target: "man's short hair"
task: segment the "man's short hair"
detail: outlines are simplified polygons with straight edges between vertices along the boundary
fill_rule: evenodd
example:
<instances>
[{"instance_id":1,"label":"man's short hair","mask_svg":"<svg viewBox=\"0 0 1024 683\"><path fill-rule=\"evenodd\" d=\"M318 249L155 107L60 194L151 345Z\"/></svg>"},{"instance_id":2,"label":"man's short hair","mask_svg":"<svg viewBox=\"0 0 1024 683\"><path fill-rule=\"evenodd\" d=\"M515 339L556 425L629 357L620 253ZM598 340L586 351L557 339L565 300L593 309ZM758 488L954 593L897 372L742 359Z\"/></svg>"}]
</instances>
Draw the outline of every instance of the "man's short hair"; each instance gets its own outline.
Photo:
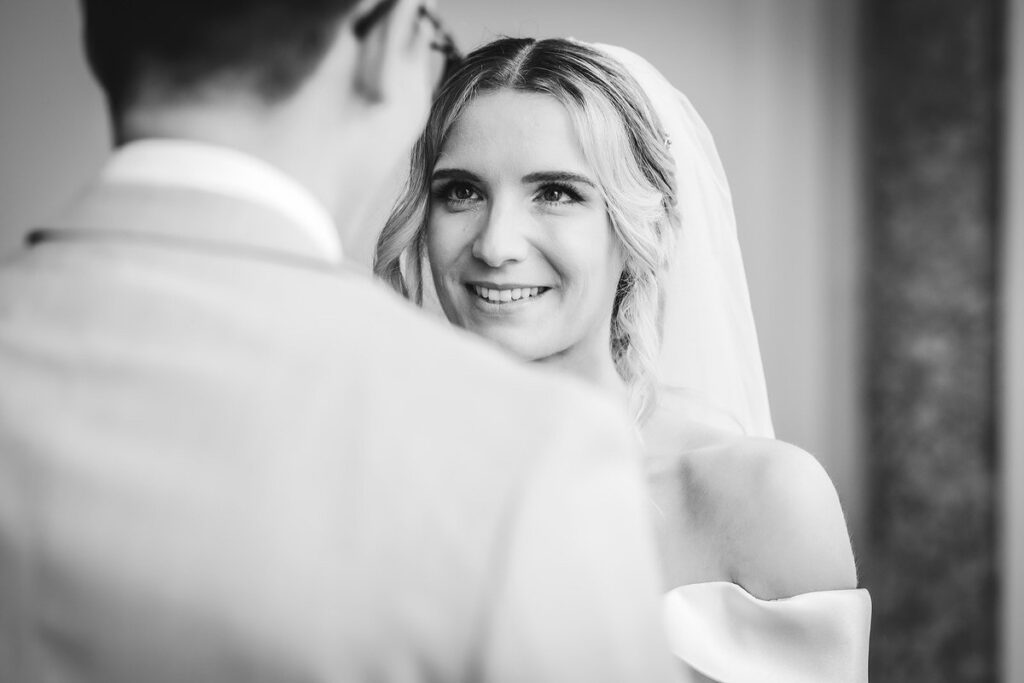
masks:
<instances>
[{"instance_id":1,"label":"man's short hair","mask_svg":"<svg viewBox=\"0 0 1024 683\"><path fill-rule=\"evenodd\" d=\"M244 88L270 103L290 96L318 65L332 43L338 24L356 4L355 0L82 0L87 58L116 116L132 103L142 83L155 83L170 96L195 94L205 85L220 81Z\"/></svg>"}]
</instances>

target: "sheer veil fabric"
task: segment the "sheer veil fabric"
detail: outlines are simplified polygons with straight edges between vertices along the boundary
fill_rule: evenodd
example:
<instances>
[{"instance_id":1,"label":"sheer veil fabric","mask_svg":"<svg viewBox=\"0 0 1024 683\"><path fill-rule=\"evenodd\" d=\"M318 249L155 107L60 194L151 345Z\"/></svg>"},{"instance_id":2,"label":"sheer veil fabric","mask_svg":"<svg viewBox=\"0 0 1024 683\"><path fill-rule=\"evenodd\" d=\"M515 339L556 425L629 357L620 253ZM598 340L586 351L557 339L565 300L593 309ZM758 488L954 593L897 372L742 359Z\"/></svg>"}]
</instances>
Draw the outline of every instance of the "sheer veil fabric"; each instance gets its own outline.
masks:
<instances>
[{"instance_id":1,"label":"sheer veil fabric","mask_svg":"<svg viewBox=\"0 0 1024 683\"><path fill-rule=\"evenodd\" d=\"M744 435L774 438L763 369L738 238L730 190L711 133L686 97L646 60L623 48L605 45L592 46L619 61L644 89L666 134L676 166L677 204L681 217L681 232L672 252L667 286L663 345L660 361L661 384L683 392L713 415L727 415L726 423ZM728 581L683 585L667 593L663 606L667 637L673 652L693 669L722 683L866 683L871 603L866 589L819 591L781 600L760 600Z\"/></svg>"},{"instance_id":2,"label":"sheer veil fabric","mask_svg":"<svg viewBox=\"0 0 1024 683\"><path fill-rule=\"evenodd\" d=\"M621 63L645 91L664 130L676 167L677 203L683 225L670 258L659 374L661 385L683 391L709 407L729 415L739 431L749 436L774 437L761 358L738 237L731 193L712 135L688 99L646 60L621 47L597 44L592 46Z\"/></svg>"}]
</instances>

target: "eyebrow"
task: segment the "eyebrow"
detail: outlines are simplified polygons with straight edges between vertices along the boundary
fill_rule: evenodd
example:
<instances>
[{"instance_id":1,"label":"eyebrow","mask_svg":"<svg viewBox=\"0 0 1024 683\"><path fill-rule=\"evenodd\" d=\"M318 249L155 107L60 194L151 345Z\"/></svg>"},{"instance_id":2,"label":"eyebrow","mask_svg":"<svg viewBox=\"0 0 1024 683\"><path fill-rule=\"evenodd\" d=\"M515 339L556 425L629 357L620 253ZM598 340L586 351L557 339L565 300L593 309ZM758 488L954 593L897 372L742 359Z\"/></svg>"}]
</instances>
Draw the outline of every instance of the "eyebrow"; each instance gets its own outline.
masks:
<instances>
[{"instance_id":1,"label":"eyebrow","mask_svg":"<svg viewBox=\"0 0 1024 683\"><path fill-rule=\"evenodd\" d=\"M463 169L455 168L447 168L434 171L431 177L431 182L448 179L456 179L467 180L480 183L482 178L471 172Z\"/></svg>"},{"instance_id":2,"label":"eyebrow","mask_svg":"<svg viewBox=\"0 0 1024 683\"><path fill-rule=\"evenodd\" d=\"M586 185L596 189L596 183L585 175L563 171L542 171L528 174L522 177L523 183L566 182L574 182ZM448 168L435 171L431 178L431 182L448 179L460 179L481 182L481 177L467 170L456 168Z\"/></svg>"},{"instance_id":3,"label":"eyebrow","mask_svg":"<svg viewBox=\"0 0 1024 683\"><path fill-rule=\"evenodd\" d=\"M570 172L558 171L548 171L531 173L522 178L523 182L528 183L551 182L573 182L587 185L596 189L596 183L592 180L584 175Z\"/></svg>"}]
</instances>

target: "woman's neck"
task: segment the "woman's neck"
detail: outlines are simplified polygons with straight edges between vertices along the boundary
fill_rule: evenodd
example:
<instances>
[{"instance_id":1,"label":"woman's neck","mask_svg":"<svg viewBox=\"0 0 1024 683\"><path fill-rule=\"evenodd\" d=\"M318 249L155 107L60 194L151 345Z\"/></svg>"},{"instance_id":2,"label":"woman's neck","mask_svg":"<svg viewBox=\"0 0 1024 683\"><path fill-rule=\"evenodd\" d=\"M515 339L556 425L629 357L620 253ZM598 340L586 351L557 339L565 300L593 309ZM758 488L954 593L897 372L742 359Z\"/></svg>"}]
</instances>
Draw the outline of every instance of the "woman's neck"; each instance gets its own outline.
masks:
<instances>
[{"instance_id":1,"label":"woman's neck","mask_svg":"<svg viewBox=\"0 0 1024 683\"><path fill-rule=\"evenodd\" d=\"M577 345L556 354L536 360L537 362L566 372L584 381L600 387L625 401L628 397L625 383L619 374L607 345L594 345L590 348L584 345Z\"/></svg>"}]
</instances>

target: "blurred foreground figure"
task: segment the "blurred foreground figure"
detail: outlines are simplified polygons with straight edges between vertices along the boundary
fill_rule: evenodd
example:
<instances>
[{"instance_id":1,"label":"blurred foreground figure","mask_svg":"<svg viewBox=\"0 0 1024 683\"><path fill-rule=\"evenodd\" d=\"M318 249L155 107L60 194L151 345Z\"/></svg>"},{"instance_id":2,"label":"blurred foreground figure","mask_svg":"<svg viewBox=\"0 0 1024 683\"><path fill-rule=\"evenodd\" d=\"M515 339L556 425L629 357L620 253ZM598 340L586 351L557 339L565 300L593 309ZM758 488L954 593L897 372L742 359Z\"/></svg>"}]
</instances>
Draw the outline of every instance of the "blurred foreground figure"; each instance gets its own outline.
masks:
<instances>
[{"instance_id":1,"label":"blurred foreground figure","mask_svg":"<svg viewBox=\"0 0 1024 683\"><path fill-rule=\"evenodd\" d=\"M531 371L422 315L362 274L344 271L336 225L356 220L377 183L406 152L425 121L436 61L438 21L414 2L126 2L85 0L86 38L91 66L107 94L118 148L90 188L64 214L33 233L24 251L0 270L0 681L664 681L673 671L658 615L658 579L637 463L623 415L583 390Z\"/></svg>"}]
</instances>

